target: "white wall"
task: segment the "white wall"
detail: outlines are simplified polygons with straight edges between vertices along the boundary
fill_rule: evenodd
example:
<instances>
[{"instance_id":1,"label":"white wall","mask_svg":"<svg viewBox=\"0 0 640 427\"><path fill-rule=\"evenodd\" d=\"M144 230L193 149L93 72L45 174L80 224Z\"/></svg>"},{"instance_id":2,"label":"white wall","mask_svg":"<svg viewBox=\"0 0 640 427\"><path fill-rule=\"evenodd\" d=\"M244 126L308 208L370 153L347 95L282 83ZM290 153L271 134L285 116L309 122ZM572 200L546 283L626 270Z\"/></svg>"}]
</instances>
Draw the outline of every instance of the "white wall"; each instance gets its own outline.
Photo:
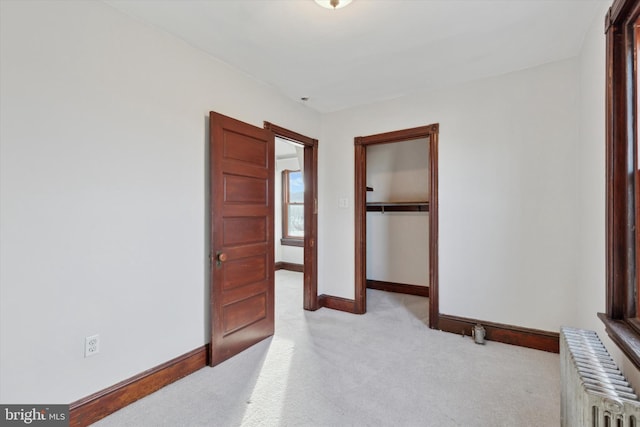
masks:
<instances>
[{"instance_id":1,"label":"white wall","mask_svg":"<svg viewBox=\"0 0 640 427\"><path fill-rule=\"evenodd\" d=\"M319 235L323 238L319 250L319 292L349 298L354 297L354 213L353 209L354 177L353 137L367 135L436 123L440 123L439 160L440 309L442 313L554 331L574 318L572 293L576 279L576 168L575 153L578 146L578 105L577 60L571 59L451 88L324 115L319 162L332 168L320 168ZM350 201L348 209L338 209L338 200L346 196Z\"/></svg>"},{"instance_id":2,"label":"white wall","mask_svg":"<svg viewBox=\"0 0 640 427\"><path fill-rule=\"evenodd\" d=\"M100 2L56 1L4 1L0 2L0 88L1 96L0 173L1 206L0 399L3 403L45 402L69 403L208 343L207 115L211 109L261 127L263 119L317 138L320 132L320 116L169 35L141 23ZM101 352L92 358L83 358L84 337L96 333L101 335Z\"/></svg>"},{"instance_id":3,"label":"white wall","mask_svg":"<svg viewBox=\"0 0 640 427\"><path fill-rule=\"evenodd\" d=\"M299 160L296 158L291 159L281 159L276 161L275 197L276 202L275 207L275 217L274 221L275 225L275 262L288 262L298 264L304 264L304 248L302 247L283 245L280 242L282 235L282 171L287 169L292 170L300 170Z\"/></svg>"},{"instance_id":4,"label":"white wall","mask_svg":"<svg viewBox=\"0 0 640 427\"><path fill-rule=\"evenodd\" d=\"M595 313L606 311L605 270L605 244L606 224L605 220L606 204L605 171L606 156L605 145L605 86L606 82L604 18L608 5L596 16L584 41L579 58L580 111L579 132L579 147L576 153L578 164L578 180L577 193L579 197L577 222L579 226L579 231L576 249L578 256L578 277L575 290L575 303L576 316L574 326L596 331L629 380L633 383L636 390L640 389L640 373L617 348L609 338L602 323Z\"/></svg>"},{"instance_id":5,"label":"white wall","mask_svg":"<svg viewBox=\"0 0 640 427\"><path fill-rule=\"evenodd\" d=\"M605 40L603 19L606 9L595 18L583 43L579 60L580 108L579 137L579 149L575 151L578 164L578 185L576 189L579 199L577 220L579 231L576 249L578 256L578 280L576 284L576 323L581 327L597 331L601 338L606 335L602 322L596 316L596 312L605 312L605 162Z\"/></svg>"},{"instance_id":6,"label":"white wall","mask_svg":"<svg viewBox=\"0 0 640 427\"><path fill-rule=\"evenodd\" d=\"M429 258L428 241L429 213L407 212L393 212L389 213L367 212L366 274L368 279L423 286L428 286ZM429 200L429 141L425 138L416 140L368 146L366 150L367 162L367 184L375 190L367 193L367 202L380 202L425 201Z\"/></svg>"},{"instance_id":7,"label":"white wall","mask_svg":"<svg viewBox=\"0 0 640 427\"><path fill-rule=\"evenodd\" d=\"M200 346L208 341L207 115L211 109L261 127L263 119L319 139L319 292L353 299L354 284L353 137L440 122L440 302L441 312L552 331L567 323L604 332L594 313L604 309L604 148L603 141L604 56L601 17L596 18L579 57L457 87L338 112L322 117L182 42L98 2L0 1L0 283L0 400L4 403L47 402L69 403ZM100 333L101 353L91 358L83 358L84 336ZM346 210L338 207L339 198L350 201ZM637 370L625 369L628 376L637 378Z\"/></svg>"}]
</instances>

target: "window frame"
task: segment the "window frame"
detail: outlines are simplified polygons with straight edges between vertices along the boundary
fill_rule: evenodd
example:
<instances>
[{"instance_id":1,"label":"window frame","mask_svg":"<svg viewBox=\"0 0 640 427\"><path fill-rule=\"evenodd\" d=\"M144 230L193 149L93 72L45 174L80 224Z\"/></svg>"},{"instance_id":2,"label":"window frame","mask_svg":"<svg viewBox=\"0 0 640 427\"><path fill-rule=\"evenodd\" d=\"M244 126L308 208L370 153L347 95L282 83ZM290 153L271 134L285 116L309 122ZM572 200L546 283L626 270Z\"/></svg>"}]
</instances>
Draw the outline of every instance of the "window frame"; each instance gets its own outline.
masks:
<instances>
[{"instance_id":1,"label":"window frame","mask_svg":"<svg viewBox=\"0 0 640 427\"><path fill-rule=\"evenodd\" d=\"M637 111L638 82L637 75L638 65L634 26L640 17L640 0L615 0L605 18L606 50L606 276L606 313L597 314L605 324L607 334L636 367L640 369L640 325L638 307L637 241L636 226L639 221L636 196L638 188L637 131L638 124Z\"/></svg>"},{"instance_id":2,"label":"window frame","mask_svg":"<svg viewBox=\"0 0 640 427\"><path fill-rule=\"evenodd\" d=\"M289 205L300 205L304 206L304 200L302 203L296 202L290 202L289 185L289 179L290 173L302 172L300 169L296 170L284 169L282 172L282 232L281 245L290 246L304 247L304 236L289 236L288 223Z\"/></svg>"}]
</instances>

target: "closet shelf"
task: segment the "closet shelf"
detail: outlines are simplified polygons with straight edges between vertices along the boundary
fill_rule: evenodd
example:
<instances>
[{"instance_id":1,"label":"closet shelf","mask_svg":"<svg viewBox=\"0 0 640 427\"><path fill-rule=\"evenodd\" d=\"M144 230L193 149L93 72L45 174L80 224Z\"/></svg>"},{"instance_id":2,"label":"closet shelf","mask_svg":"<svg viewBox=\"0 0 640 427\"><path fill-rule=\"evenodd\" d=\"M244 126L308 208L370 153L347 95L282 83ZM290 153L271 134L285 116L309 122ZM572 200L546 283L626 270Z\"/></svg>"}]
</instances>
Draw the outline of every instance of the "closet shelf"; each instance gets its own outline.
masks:
<instances>
[{"instance_id":1,"label":"closet shelf","mask_svg":"<svg viewBox=\"0 0 640 427\"><path fill-rule=\"evenodd\" d=\"M383 212L381 213L390 212L429 212L429 201L413 201L411 202L370 202L366 204L366 208L367 212Z\"/></svg>"}]
</instances>

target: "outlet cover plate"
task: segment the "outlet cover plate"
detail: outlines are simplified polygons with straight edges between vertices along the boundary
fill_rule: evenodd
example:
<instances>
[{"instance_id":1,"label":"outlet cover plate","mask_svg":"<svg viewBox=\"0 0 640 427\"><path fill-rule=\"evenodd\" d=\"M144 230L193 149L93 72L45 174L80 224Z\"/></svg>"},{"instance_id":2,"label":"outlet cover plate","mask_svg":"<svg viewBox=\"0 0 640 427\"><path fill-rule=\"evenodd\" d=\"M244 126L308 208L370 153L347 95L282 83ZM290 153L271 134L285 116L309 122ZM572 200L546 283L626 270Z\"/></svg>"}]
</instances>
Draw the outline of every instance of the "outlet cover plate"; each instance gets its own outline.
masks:
<instances>
[{"instance_id":1,"label":"outlet cover plate","mask_svg":"<svg viewBox=\"0 0 640 427\"><path fill-rule=\"evenodd\" d=\"M99 353L99 346L100 342L99 335L93 335L85 338L85 358L88 357L92 356L98 353Z\"/></svg>"}]
</instances>

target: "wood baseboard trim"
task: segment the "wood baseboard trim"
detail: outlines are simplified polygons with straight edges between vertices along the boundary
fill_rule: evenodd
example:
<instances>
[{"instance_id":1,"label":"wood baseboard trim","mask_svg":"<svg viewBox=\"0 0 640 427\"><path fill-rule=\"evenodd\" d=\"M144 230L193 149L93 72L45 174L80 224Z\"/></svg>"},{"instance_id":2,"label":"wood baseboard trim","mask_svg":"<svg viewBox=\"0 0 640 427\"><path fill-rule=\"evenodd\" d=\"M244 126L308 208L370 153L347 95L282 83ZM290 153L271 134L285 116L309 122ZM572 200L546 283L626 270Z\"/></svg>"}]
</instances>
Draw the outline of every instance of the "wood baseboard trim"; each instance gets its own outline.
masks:
<instances>
[{"instance_id":1,"label":"wood baseboard trim","mask_svg":"<svg viewBox=\"0 0 640 427\"><path fill-rule=\"evenodd\" d=\"M286 262L276 262L275 265L275 270L285 270L297 272L304 272L304 266L303 264L299 264Z\"/></svg>"},{"instance_id":2,"label":"wood baseboard trim","mask_svg":"<svg viewBox=\"0 0 640 427\"><path fill-rule=\"evenodd\" d=\"M323 294L318 297L318 303L319 307L325 307L331 309L342 311L354 314L358 314L355 309L355 300Z\"/></svg>"},{"instance_id":3,"label":"wood baseboard trim","mask_svg":"<svg viewBox=\"0 0 640 427\"><path fill-rule=\"evenodd\" d=\"M426 297L429 297L429 286L423 286L390 282L385 281L371 280L368 279L366 282L367 288L391 292L414 295Z\"/></svg>"},{"instance_id":4,"label":"wood baseboard trim","mask_svg":"<svg viewBox=\"0 0 640 427\"><path fill-rule=\"evenodd\" d=\"M471 330L473 326L479 323L485 328L487 341L489 340L541 350L555 353L559 353L559 333L508 325L485 321L443 314L440 314L438 324L439 330L460 334L471 335Z\"/></svg>"},{"instance_id":5,"label":"wood baseboard trim","mask_svg":"<svg viewBox=\"0 0 640 427\"><path fill-rule=\"evenodd\" d=\"M168 385L202 368L207 366L208 344L187 353L98 392L74 402L70 404L70 427L87 426Z\"/></svg>"}]
</instances>

